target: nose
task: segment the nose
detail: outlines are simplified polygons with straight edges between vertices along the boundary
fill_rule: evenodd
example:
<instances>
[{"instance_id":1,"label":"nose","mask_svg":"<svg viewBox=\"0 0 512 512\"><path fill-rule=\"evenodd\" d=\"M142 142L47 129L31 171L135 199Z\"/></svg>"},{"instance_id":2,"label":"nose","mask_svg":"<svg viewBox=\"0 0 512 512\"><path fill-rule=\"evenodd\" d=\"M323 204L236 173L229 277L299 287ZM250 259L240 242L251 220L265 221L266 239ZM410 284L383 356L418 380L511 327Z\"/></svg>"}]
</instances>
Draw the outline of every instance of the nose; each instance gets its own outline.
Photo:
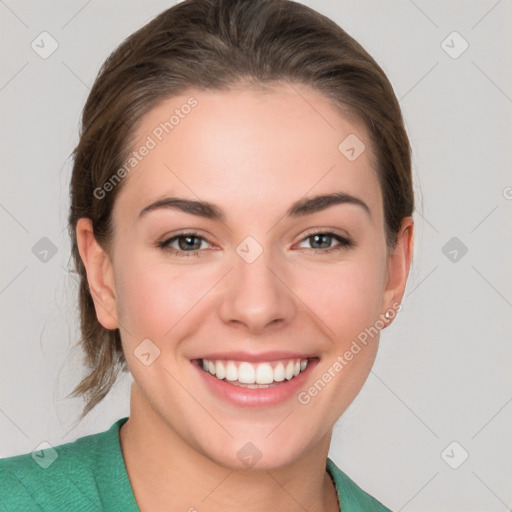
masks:
<instances>
[{"instance_id":1,"label":"nose","mask_svg":"<svg viewBox=\"0 0 512 512\"><path fill-rule=\"evenodd\" d=\"M264 251L256 260L249 263L237 254L234 255L234 267L227 277L227 283L220 309L220 315L223 322L242 328L253 334L262 334L267 330L281 327L291 322L297 313L296 298L287 279L287 274L283 266L272 260L270 251Z\"/></svg>"}]
</instances>

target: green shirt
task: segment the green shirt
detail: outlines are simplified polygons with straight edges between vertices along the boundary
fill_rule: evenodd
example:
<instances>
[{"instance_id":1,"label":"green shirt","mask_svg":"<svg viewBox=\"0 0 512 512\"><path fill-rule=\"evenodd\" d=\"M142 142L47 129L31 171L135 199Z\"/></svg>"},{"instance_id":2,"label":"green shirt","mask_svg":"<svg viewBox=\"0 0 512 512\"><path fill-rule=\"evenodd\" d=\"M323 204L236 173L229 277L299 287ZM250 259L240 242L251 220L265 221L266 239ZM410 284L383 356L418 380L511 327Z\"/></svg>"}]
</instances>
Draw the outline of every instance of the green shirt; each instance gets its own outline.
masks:
<instances>
[{"instance_id":1,"label":"green shirt","mask_svg":"<svg viewBox=\"0 0 512 512\"><path fill-rule=\"evenodd\" d=\"M133 493L122 454L119 438L119 428L129 419L125 417L115 422L110 429L104 432L80 438L73 442L53 447L48 446L28 454L0 459L0 512L62 512L99 511L140 512ZM359 487L328 458L326 467L336 486L342 512L391 512Z\"/></svg>"}]
</instances>

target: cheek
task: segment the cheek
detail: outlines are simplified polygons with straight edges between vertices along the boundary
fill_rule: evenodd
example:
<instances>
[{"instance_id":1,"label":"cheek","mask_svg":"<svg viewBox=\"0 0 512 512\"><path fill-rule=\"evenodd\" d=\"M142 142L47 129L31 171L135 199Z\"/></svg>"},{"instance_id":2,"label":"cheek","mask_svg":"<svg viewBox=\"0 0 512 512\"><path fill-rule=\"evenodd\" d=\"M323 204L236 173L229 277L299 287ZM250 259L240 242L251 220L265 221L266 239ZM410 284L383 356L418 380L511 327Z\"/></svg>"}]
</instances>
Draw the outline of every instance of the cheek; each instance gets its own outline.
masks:
<instances>
[{"instance_id":1,"label":"cheek","mask_svg":"<svg viewBox=\"0 0 512 512\"><path fill-rule=\"evenodd\" d=\"M214 271L209 264L170 264L159 254L148 255L147 250L124 252L121 247L115 267L115 279L117 307L120 323L134 343L146 338L157 340L167 339L169 332L193 310L204 309L209 301L205 297L222 275L221 271ZM296 301L298 310L305 306L307 310L312 311L324 326L329 338L347 340L373 324L380 314L384 284L385 263L378 245L367 244L356 254L347 256L344 261L302 261L297 265L288 264L280 270L291 290L281 292L291 294L290 300Z\"/></svg>"},{"instance_id":2,"label":"cheek","mask_svg":"<svg viewBox=\"0 0 512 512\"><path fill-rule=\"evenodd\" d=\"M349 261L325 271L311 269L301 274L302 289L298 294L313 311L320 320L317 325L322 326L325 334L333 343L327 350L318 371L319 379L299 395L299 403L312 408L307 410L313 415L328 417L328 422L334 424L340 415L350 404L360 391L371 370L377 351L379 329L375 330L376 322L380 319L384 282L384 267L382 261L377 258L371 258L366 263Z\"/></svg>"},{"instance_id":3,"label":"cheek","mask_svg":"<svg viewBox=\"0 0 512 512\"><path fill-rule=\"evenodd\" d=\"M140 259L133 258L126 264L120 267L119 276L119 287L116 281L118 312L120 321L128 332L134 344L139 337L153 339L157 342L167 337L170 331L199 303L204 295L213 285L215 281L212 277L212 272L205 265L204 269L191 271L185 266L171 266L161 262L153 263L150 258Z\"/></svg>"},{"instance_id":4,"label":"cheek","mask_svg":"<svg viewBox=\"0 0 512 512\"><path fill-rule=\"evenodd\" d=\"M343 343L357 336L362 330L374 324L380 313L383 291L383 269L377 260L363 264L356 262L344 262L338 266L334 265L328 269L310 268L302 270L297 282L297 295L303 299L305 303L324 323L329 337Z\"/></svg>"}]
</instances>

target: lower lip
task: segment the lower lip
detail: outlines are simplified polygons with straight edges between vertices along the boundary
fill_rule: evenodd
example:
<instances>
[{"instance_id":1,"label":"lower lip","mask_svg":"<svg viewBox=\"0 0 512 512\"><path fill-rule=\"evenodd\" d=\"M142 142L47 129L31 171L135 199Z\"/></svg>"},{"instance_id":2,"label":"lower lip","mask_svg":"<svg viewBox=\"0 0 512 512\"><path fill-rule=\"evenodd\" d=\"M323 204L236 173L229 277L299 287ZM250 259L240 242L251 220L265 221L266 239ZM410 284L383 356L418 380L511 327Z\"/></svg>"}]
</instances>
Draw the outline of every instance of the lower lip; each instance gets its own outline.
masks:
<instances>
[{"instance_id":1,"label":"lower lip","mask_svg":"<svg viewBox=\"0 0 512 512\"><path fill-rule=\"evenodd\" d=\"M192 361L192 364L197 370L210 391L220 398L233 404L239 407L261 407L278 405L284 403L297 395L301 388L305 383L313 367L318 363L317 358L309 361L307 368L296 377L267 388L260 388L254 389L237 386L230 383L224 380L220 380L209 373L205 371Z\"/></svg>"}]
</instances>

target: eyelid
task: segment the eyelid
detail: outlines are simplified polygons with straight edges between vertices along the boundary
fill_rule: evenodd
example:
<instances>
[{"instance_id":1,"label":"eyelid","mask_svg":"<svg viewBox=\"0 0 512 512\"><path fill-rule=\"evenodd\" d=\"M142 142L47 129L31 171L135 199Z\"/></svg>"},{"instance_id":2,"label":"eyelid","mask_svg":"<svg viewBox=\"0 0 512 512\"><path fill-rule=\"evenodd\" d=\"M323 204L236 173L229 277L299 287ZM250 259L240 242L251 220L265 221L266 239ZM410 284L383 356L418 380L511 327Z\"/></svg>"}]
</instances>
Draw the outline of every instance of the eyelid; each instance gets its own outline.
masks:
<instances>
[{"instance_id":1,"label":"eyelid","mask_svg":"<svg viewBox=\"0 0 512 512\"><path fill-rule=\"evenodd\" d=\"M356 245L351 237L346 231L335 228L312 228L301 234L300 240L293 246L303 243L313 236L319 234L326 235L338 242L337 245L323 249L307 248L301 248L312 251L316 254L327 254L333 251L352 248ZM170 236L166 235L162 241L157 242L157 245L160 249L178 257L187 256L197 257L205 255L205 249L197 249L191 251L187 251L173 248L170 244L181 237L195 237L205 242L210 245L215 245L205 236L198 230L183 230ZM338 234L341 230L343 234ZM213 249L206 249L210 251Z\"/></svg>"},{"instance_id":2,"label":"eyelid","mask_svg":"<svg viewBox=\"0 0 512 512\"><path fill-rule=\"evenodd\" d=\"M163 243L176 238L190 236L194 236L203 239L209 243L213 245L214 244L210 239L210 235L205 233L198 229L191 228L187 229L179 230L176 232L167 233L159 239L159 243Z\"/></svg>"},{"instance_id":3,"label":"eyelid","mask_svg":"<svg viewBox=\"0 0 512 512\"><path fill-rule=\"evenodd\" d=\"M301 248L312 251L316 254L321 253L325 254L334 251L344 249L350 249L356 246L356 245L351 236L349 235L343 230L343 234L339 234L336 229L331 228L329 229L315 229L304 234L299 241L294 245L299 245L305 242L312 237L316 235L325 235L332 239L336 244L331 247L322 249L308 248Z\"/></svg>"},{"instance_id":4,"label":"eyelid","mask_svg":"<svg viewBox=\"0 0 512 512\"><path fill-rule=\"evenodd\" d=\"M195 237L201 240L201 244L205 242L210 245L215 245L208 239L210 238L205 236L198 230L191 229L187 230L184 230L162 237L162 239L155 244L158 249L178 258L185 257L200 257L205 256L206 251L211 251L217 249L197 249L190 251L188 251L177 249L170 245L178 239L184 237Z\"/></svg>"},{"instance_id":5,"label":"eyelid","mask_svg":"<svg viewBox=\"0 0 512 512\"><path fill-rule=\"evenodd\" d=\"M346 230L330 227L323 227L319 228L311 228L302 233L299 242L300 242L307 238L316 234L330 234L337 235L350 241L353 240L351 236ZM160 244L168 242L172 239L187 236L195 236L203 239L210 244L214 245L212 241L209 239L209 235L206 235L199 230L190 228L190 230L183 230L173 233L164 235L158 243Z\"/></svg>"},{"instance_id":6,"label":"eyelid","mask_svg":"<svg viewBox=\"0 0 512 512\"><path fill-rule=\"evenodd\" d=\"M168 234L162 237L158 243L159 244L169 243L169 242L179 238L186 237L196 237L206 242L210 245L215 245L215 243L210 240L210 237L204 234L199 230L191 229L189 230L185 230L174 233Z\"/></svg>"},{"instance_id":7,"label":"eyelid","mask_svg":"<svg viewBox=\"0 0 512 512\"><path fill-rule=\"evenodd\" d=\"M352 240L352 238L348 231L338 228L325 226L318 228L319 227L311 228L307 230L301 234L301 241L309 236L317 234L334 234L348 240Z\"/></svg>"}]
</instances>

